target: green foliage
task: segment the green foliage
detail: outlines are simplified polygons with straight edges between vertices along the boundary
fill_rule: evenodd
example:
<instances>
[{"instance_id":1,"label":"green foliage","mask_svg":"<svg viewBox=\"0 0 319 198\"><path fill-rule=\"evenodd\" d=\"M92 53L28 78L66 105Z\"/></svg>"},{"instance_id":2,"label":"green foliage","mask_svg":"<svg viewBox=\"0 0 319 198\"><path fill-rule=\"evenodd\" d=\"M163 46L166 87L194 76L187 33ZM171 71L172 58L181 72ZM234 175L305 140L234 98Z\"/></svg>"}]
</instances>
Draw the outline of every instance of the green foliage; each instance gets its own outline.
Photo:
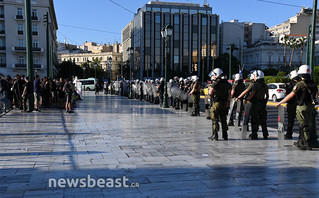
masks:
<instances>
[{"instance_id":1,"label":"green foliage","mask_svg":"<svg viewBox=\"0 0 319 198\"><path fill-rule=\"evenodd\" d=\"M273 68L269 68L264 70L263 71L265 76L276 76L278 72L278 70Z\"/></svg>"},{"instance_id":2,"label":"green foliage","mask_svg":"<svg viewBox=\"0 0 319 198\"><path fill-rule=\"evenodd\" d=\"M223 71L225 75L226 73L228 77L229 71L229 55L228 53L224 53L217 58L215 62L215 68L221 68ZM231 74L235 74L239 72L240 62L236 57L232 56Z\"/></svg>"},{"instance_id":3,"label":"green foliage","mask_svg":"<svg viewBox=\"0 0 319 198\"><path fill-rule=\"evenodd\" d=\"M265 76L264 78L266 83L268 84L269 83L288 83L290 81L289 78L277 76Z\"/></svg>"},{"instance_id":4,"label":"green foliage","mask_svg":"<svg viewBox=\"0 0 319 198\"><path fill-rule=\"evenodd\" d=\"M277 74L278 77L283 77L287 76L286 72L282 71L279 71Z\"/></svg>"},{"instance_id":5,"label":"green foliage","mask_svg":"<svg viewBox=\"0 0 319 198\"><path fill-rule=\"evenodd\" d=\"M318 85L319 83L319 66L316 66L314 69L314 80Z\"/></svg>"},{"instance_id":6,"label":"green foliage","mask_svg":"<svg viewBox=\"0 0 319 198\"><path fill-rule=\"evenodd\" d=\"M83 76L83 70L82 68L71 61L63 61L62 63L57 66L58 73L58 77L69 78L72 76Z\"/></svg>"}]
</instances>

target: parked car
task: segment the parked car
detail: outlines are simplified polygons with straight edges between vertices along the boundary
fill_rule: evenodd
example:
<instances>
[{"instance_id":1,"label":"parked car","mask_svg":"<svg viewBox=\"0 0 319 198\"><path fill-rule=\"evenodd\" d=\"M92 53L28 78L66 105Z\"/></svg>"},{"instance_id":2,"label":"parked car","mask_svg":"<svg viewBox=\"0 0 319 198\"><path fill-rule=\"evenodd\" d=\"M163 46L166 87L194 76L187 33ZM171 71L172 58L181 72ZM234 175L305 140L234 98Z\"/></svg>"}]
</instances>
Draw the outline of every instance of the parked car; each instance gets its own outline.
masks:
<instances>
[{"instance_id":1,"label":"parked car","mask_svg":"<svg viewBox=\"0 0 319 198\"><path fill-rule=\"evenodd\" d=\"M268 83L269 95L269 100L270 98L273 102L277 102L275 101L285 98L285 83L270 83L269 85Z\"/></svg>"}]
</instances>

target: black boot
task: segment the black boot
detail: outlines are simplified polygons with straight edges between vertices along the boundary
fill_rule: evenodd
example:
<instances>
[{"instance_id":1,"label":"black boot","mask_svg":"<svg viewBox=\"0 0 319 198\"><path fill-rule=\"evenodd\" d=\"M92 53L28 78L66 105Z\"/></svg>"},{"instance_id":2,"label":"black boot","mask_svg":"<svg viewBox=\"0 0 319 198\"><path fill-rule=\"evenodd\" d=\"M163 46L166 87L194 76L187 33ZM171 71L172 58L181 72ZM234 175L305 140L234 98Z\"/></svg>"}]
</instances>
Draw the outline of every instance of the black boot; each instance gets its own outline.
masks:
<instances>
[{"instance_id":1,"label":"black boot","mask_svg":"<svg viewBox=\"0 0 319 198\"><path fill-rule=\"evenodd\" d=\"M224 140L228 140L228 135L227 131L223 131L222 135L223 133L223 138Z\"/></svg>"},{"instance_id":2,"label":"black boot","mask_svg":"<svg viewBox=\"0 0 319 198\"><path fill-rule=\"evenodd\" d=\"M285 139L293 139L292 134L293 134L292 129L293 128L288 128L286 134L285 135Z\"/></svg>"}]
</instances>

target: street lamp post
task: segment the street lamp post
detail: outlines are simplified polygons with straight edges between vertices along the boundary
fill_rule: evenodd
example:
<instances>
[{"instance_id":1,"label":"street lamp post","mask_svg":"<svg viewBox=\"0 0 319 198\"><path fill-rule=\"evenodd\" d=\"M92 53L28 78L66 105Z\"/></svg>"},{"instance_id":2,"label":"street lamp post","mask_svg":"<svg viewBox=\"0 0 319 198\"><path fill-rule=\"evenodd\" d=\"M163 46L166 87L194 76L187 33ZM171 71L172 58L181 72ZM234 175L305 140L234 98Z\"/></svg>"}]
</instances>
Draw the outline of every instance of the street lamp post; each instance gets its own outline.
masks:
<instances>
[{"instance_id":1,"label":"street lamp post","mask_svg":"<svg viewBox=\"0 0 319 198\"><path fill-rule=\"evenodd\" d=\"M85 75L86 67L83 67L83 70L84 74L83 79L85 79ZM83 91L85 91L85 83L84 86L84 90ZM85 92L83 92L83 93L84 93Z\"/></svg>"},{"instance_id":2,"label":"street lamp post","mask_svg":"<svg viewBox=\"0 0 319 198\"><path fill-rule=\"evenodd\" d=\"M96 78L96 72L97 64L95 62L94 66L95 72L95 80Z\"/></svg>"},{"instance_id":3,"label":"street lamp post","mask_svg":"<svg viewBox=\"0 0 319 198\"><path fill-rule=\"evenodd\" d=\"M112 78L112 57L109 57L108 60L109 69L110 73L110 94L112 94L112 82L111 84Z\"/></svg>"},{"instance_id":4,"label":"street lamp post","mask_svg":"<svg viewBox=\"0 0 319 198\"><path fill-rule=\"evenodd\" d=\"M129 97L130 99L134 98L132 96L132 72L133 58L132 60L133 56L134 50L132 47L129 47L127 50L130 56L130 68L129 66L130 70L130 90Z\"/></svg>"},{"instance_id":5,"label":"street lamp post","mask_svg":"<svg viewBox=\"0 0 319 198\"><path fill-rule=\"evenodd\" d=\"M165 69L164 86L164 91L163 106L161 107L166 108L168 108L167 99L167 80L168 60L167 56L168 50L168 45L170 37L172 34L173 30L173 26L169 25L168 25L162 29L161 34L165 42Z\"/></svg>"}]
</instances>

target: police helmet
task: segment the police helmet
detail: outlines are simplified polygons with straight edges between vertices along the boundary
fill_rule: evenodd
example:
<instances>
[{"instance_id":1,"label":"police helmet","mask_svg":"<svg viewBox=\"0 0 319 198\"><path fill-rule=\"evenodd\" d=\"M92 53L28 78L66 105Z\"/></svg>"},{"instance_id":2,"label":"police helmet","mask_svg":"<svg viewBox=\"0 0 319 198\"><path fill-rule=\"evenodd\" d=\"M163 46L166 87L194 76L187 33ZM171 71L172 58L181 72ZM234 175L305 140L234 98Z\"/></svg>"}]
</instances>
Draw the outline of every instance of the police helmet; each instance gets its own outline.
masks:
<instances>
[{"instance_id":1,"label":"police helmet","mask_svg":"<svg viewBox=\"0 0 319 198\"><path fill-rule=\"evenodd\" d=\"M171 80L170 78L169 83L173 83L174 82L172 78Z\"/></svg>"},{"instance_id":2,"label":"police helmet","mask_svg":"<svg viewBox=\"0 0 319 198\"><path fill-rule=\"evenodd\" d=\"M298 77L298 71L296 70L294 70L290 72L289 75L290 79L295 79L293 78Z\"/></svg>"},{"instance_id":3,"label":"police helmet","mask_svg":"<svg viewBox=\"0 0 319 198\"><path fill-rule=\"evenodd\" d=\"M211 71L209 75L211 75L212 78L213 76L217 78L219 78L223 75L223 71L219 68L215 68L215 69Z\"/></svg>"},{"instance_id":4,"label":"police helmet","mask_svg":"<svg viewBox=\"0 0 319 198\"><path fill-rule=\"evenodd\" d=\"M236 74L235 74L232 76L235 81L241 80L242 79L242 75L238 73Z\"/></svg>"},{"instance_id":5,"label":"police helmet","mask_svg":"<svg viewBox=\"0 0 319 198\"><path fill-rule=\"evenodd\" d=\"M185 80L184 79L184 78L181 77L179 80L180 82Z\"/></svg>"},{"instance_id":6,"label":"police helmet","mask_svg":"<svg viewBox=\"0 0 319 198\"><path fill-rule=\"evenodd\" d=\"M311 67L308 65L302 65L299 67L298 74L311 74Z\"/></svg>"},{"instance_id":7,"label":"police helmet","mask_svg":"<svg viewBox=\"0 0 319 198\"><path fill-rule=\"evenodd\" d=\"M164 80L164 78L162 76L160 79L160 82L163 82Z\"/></svg>"},{"instance_id":8,"label":"police helmet","mask_svg":"<svg viewBox=\"0 0 319 198\"><path fill-rule=\"evenodd\" d=\"M198 76L195 75L191 77L192 81L194 82L198 80L199 79Z\"/></svg>"},{"instance_id":9,"label":"police helmet","mask_svg":"<svg viewBox=\"0 0 319 198\"><path fill-rule=\"evenodd\" d=\"M253 76L256 77L256 80L261 79L265 78L264 77L264 73L260 70L254 70L252 73Z\"/></svg>"}]
</instances>

